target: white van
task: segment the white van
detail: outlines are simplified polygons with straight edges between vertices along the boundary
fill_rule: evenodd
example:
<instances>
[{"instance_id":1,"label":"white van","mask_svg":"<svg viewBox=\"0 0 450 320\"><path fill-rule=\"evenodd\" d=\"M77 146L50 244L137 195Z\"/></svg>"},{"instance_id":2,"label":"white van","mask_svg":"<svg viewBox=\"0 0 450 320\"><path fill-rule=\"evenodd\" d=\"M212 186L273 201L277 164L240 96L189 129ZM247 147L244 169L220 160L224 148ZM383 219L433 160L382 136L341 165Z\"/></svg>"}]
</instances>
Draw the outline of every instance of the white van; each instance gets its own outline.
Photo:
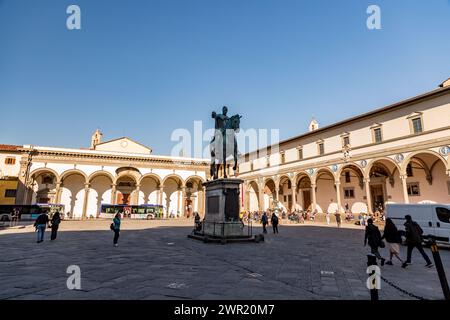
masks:
<instances>
[{"instance_id":1,"label":"white van","mask_svg":"<svg viewBox=\"0 0 450 320\"><path fill-rule=\"evenodd\" d=\"M410 215L413 221L417 222L423 230L423 235L432 235L437 237L436 242L450 244L450 204L386 204L386 218L391 218L392 220L399 230L404 230L405 216Z\"/></svg>"}]
</instances>

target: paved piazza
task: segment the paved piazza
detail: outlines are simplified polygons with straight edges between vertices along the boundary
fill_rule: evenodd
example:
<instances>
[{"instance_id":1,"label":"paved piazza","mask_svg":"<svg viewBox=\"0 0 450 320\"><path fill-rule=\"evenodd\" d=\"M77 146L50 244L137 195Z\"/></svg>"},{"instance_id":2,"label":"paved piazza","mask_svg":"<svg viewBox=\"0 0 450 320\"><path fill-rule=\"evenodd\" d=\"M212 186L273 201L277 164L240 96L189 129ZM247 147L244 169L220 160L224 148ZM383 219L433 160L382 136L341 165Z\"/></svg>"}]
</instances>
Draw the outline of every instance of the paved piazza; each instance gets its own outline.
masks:
<instances>
[{"instance_id":1,"label":"paved piazza","mask_svg":"<svg viewBox=\"0 0 450 320\"><path fill-rule=\"evenodd\" d=\"M365 285L366 256L367 248L363 248L363 230L359 227L347 225L340 229L317 224L296 225L287 223L280 225L280 235L268 234L264 243L218 245L202 243L185 237L191 230L192 220L140 221L124 221L118 249L112 246L112 232L108 230L109 221L64 221L56 242L48 241L49 231L43 244L36 244L32 226L19 229L0 230L0 244L2 251L0 262L0 299L370 299ZM382 266L382 275L402 288L422 297L433 299L443 299L436 269L425 269L423 259L415 252L412 265L404 271L396 261L394 266ZM67 277L66 268L73 263L81 268L81 290L68 290L66 286ZM380 299L413 299L382 282ZM450 251L440 250L448 276L450 273ZM407 253L402 246L402 257ZM387 254L383 248L383 256Z\"/></svg>"}]
</instances>

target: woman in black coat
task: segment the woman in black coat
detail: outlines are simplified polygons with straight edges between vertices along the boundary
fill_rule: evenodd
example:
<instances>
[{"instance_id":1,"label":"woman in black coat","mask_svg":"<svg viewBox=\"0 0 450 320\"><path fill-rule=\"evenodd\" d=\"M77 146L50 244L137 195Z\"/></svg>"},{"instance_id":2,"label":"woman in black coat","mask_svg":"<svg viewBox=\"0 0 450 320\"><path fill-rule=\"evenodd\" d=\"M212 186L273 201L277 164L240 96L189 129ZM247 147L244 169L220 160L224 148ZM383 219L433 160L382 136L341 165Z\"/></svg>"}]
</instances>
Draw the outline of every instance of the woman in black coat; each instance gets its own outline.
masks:
<instances>
[{"instance_id":1,"label":"woman in black coat","mask_svg":"<svg viewBox=\"0 0 450 320\"><path fill-rule=\"evenodd\" d=\"M385 239L388 245L389 253L390 251L390 256L389 261L385 264L389 265L393 265L392 260L393 256L395 256L403 265L404 261L400 258L400 244L402 243L402 239L400 233L397 228L393 222L390 218L388 218L385 225L384 232L382 239Z\"/></svg>"},{"instance_id":2,"label":"woman in black coat","mask_svg":"<svg viewBox=\"0 0 450 320\"><path fill-rule=\"evenodd\" d=\"M59 211L56 211L51 220L51 240L55 240L57 236L57 233L61 219Z\"/></svg>"}]
</instances>

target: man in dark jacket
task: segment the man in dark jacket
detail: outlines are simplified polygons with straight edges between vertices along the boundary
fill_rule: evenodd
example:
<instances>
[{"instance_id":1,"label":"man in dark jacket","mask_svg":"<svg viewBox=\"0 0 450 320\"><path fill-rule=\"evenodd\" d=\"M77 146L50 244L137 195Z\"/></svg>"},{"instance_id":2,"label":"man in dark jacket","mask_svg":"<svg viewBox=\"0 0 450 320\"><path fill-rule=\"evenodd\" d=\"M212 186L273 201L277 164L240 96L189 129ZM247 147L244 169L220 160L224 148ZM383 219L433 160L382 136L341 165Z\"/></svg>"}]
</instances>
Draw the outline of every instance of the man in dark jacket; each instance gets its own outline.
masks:
<instances>
[{"instance_id":1,"label":"man in dark jacket","mask_svg":"<svg viewBox=\"0 0 450 320\"><path fill-rule=\"evenodd\" d=\"M417 248L423 257L426 262L426 267L431 268L433 265L427 254L425 252L422 246L422 234L423 232L421 228L417 223L418 222L413 221L410 215L405 215L406 222L404 223L406 235L407 251L407 259L405 263L401 266L405 269L408 264L411 264L411 257L413 249Z\"/></svg>"},{"instance_id":2,"label":"man in dark jacket","mask_svg":"<svg viewBox=\"0 0 450 320\"><path fill-rule=\"evenodd\" d=\"M274 212L271 217L271 223L273 228L273 232L274 234L277 233L278 235L278 227L279 219L276 213L277 212Z\"/></svg>"},{"instance_id":3,"label":"man in dark jacket","mask_svg":"<svg viewBox=\"0 0 450 320\"><path fill-rule=\"evenodd\" d=\"M43 242L44 238L45 230L49 222L49 219L46 212L44 210L37 218L34 224L35 227L37 231L37 243L39 243Z\"/></svg>"},{"instance_id":4,"label":"man in dark jacket","mask_svg":"<svg viewBox=\"0 0 450 320\"><path fill-rule=\"evenodd\" d=\"M365 235L364 246L369 245L371 249L371 253L376 256L376 258L381 260L381 265L383 266L385 262L385 260L380 254L378 250L379 246L380 248L382 244L382 238L381 233L376 225L373 224L373 221L370 217L367 221L367 225L365 231Z\"/></svg>"},{"instance_id":5,"label":"man in dark jacket","mask_svg":"<svg viewBox=\"0 0 450 320\"><path fill-rule=\"evenodd\" d=\"M261 218L261 222L263 227L263 233L267 233L267 231L266 227L268 223L268 218L266 212L264 212Z\"/></svg>"}]
</instances>

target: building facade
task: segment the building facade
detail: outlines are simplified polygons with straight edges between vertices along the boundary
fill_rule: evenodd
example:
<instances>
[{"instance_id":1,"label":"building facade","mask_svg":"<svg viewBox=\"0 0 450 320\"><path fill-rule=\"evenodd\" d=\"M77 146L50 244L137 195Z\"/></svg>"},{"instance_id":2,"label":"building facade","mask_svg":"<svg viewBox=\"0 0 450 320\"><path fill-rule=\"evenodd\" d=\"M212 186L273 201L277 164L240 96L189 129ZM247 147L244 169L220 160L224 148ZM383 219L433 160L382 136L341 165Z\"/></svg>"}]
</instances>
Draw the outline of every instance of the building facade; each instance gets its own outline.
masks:
<instances>
[{"instance_id":1,"label":"building facade","mask_svg":"<svg viewBox=\"0 0 450 320\"><path fill-rule=\"evenodd\" d=\"M14 198L7 200L0 198L0 204L24 204L47 203L64 204L67 215L75 219L98 217L101 204L125 204L129 205L158 204L163 206L165 215L185 215L195 212L204 213L204 190L202 184L207 178L209 170L209 160L201 159L152 155L152 149L125 137L102 143L102 134L98 130L93 134L90 148L80 149L45 147L27 145L21 146L12 146L0 145L0 168L3 172L0 187L3 196L7 189L16 191L8 191L9 196L14 192ZM5 181L16 181L15 188Z\"/></svg>"},{"instance_id":2,"label":"building facade","mask_svg":"<svg viewBox=\"0 0 450 320\"><path fill-rule=\"evenodd\" d=\"M243 204L245 209L251 211L266 210L278 203L288 211L309 209L321 212L343 212L347 209L355 213L372 212L388 203L424 203L429 202L450 203L450 80L447 80L436 90L319 129L319 123L313 119L306 133L283 141L279 143L244 155L239 167L239 177L244 179L245 193Z\"/></svg>"}]
</instances>

